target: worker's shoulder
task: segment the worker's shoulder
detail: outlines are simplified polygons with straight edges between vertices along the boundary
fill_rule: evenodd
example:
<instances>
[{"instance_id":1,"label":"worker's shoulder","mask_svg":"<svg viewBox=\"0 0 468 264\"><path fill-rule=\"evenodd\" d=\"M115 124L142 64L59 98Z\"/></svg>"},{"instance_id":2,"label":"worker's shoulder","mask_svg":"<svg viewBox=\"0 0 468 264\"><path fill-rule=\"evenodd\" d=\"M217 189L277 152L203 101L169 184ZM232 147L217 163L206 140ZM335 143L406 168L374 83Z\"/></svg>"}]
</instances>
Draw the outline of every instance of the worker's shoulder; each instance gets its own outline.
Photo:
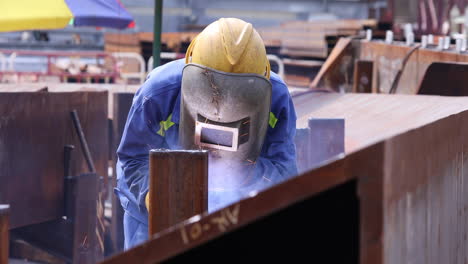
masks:
<instances>
[{"instance_id":1,"label":"worker's shoulder","mask_svg":"<svg viewBox=\"0 0 468 264\"><path fill-rule=\"evenodd\" d=\"M182 73L185 63L183 59L172 61L156 68L149 73L147 78L143 86L139 89L139 93L147 96L151 96L160 95L172 92L178 93L180 90L182 78Z\"/></svg>"},{"instance_id":2,"label":"worker's shoulder","mask_svg":"<svg viewBox=\"0 0 468 264\"><path fill-rule=\"evenodd\" d=\"M273 72L271 72L270 75L270 81L272 85L272 92L273 96L289 95L289 91L287 86L280 76L277 74Z\"/></svg>"}]
</instances>

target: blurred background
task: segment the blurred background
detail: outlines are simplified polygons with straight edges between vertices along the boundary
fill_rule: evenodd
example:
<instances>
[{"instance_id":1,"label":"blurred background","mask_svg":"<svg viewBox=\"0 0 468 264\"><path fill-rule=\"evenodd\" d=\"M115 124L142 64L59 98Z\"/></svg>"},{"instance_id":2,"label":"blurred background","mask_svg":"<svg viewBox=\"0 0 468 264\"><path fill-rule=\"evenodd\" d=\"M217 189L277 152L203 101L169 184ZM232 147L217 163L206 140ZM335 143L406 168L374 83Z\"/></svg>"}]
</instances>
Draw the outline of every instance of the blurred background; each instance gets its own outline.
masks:
<instances>
[{"instance_id":1,"label":"blurred background","mask_svg":"<svg viewBox=\"0 0 468 264\"><path fill-rule=\"evenodd\" d=\"M207 25L223 17L236 17L251 23L262 36L273 71L279 74L286 83L293 97L299 119L309 118L315 105L323 106L330 103L318 103L316 91L330 93L337 98L343 93L359 93L457 95L468 95L463 86L468 60L466 39L468 23L468 0L179 0L47 0L37 1L17 0L0 0L0 87L3 110L0 114L0 165L0 203L11 204L12 255L21 258L31 252L24 249L23 237L33 237L32 243L53 255L64 247L61 238L69 242L59 257L69 263L89 241L96 250L96 254L89 253L89 264L123 251L122 209L114 194L116 151L134 94L154 67L183 58L190 43ZM90 172L97 173L95 184L100 190L89 194L85 184L81 187L81 196L90 197L89 210L82 214L83 219L98 218L97 224L84 231L90 224L85 221L69 221L63 226L64 203L69 203L68 195L74 195L72 201L82 203L75 191L64 184L63 176L77 175ZM73 129L69 113L74 108L83 116L83 127L96 163L96 171L89 169L92 159L81 152L71 159L77 164L72 172L64 171L63 149L72 143L78 148L83 141ZM39 237L46 238L50 230L59 230L52 246L46 241L34 241ZM58 227L73 229L76 235L71 242ZM51 207L31 213L30 208L43 208L45 203ZM348 147L355 147L359 141L347 140ZM349 109L355 109L353 97L349 97ZM38 224L48 224L34 229L20 229ZM369 114L362 108L356 116ZM409 102L400 109L407 109L414 104ZM394 113L386 110L384 119L390 116ZM375 124L373 117L365 124ZM46 181L42 189L36 187ZM387 126L394 128L397 121ZM385 97L381 102L391 102ZM381 107L377 101L375 109Z\"/></svg>"},{"instance_id":2,"label":"blurred background","mask_svg":"<svg viewBox=\"0 0 468 264\"><path fill-rule=\"evenodd\" d=\"M402 0L397 10L392 10L395 0L348 0L334 1L330 0L310 1L301 0L289 1L209 1L176 0L164 2L162 12L161 63L182 57L191 39L207 25L221 17L237 17L253 23L264 39L268 52L276 63L272 63L275 71L279 71L278 66L287 74L287 82L294 86L307 86L322 63L326 58L338 37L348 35L356 35L361 30L367 27L386 29L391 28L394 21L398 24L417 21L417 7ZM110 27L76 26L71 23L63 29L43 30L20 30L0 33L0 83L38 82L93 82L138 84L142 82L153 63L151 59L154 35L155 1L147 0L124 0L119 2L131 16L132 21L128 26L118 29ZM84 54L79 52L94 52L94 54Z\"/></svg>"}]
</instances>

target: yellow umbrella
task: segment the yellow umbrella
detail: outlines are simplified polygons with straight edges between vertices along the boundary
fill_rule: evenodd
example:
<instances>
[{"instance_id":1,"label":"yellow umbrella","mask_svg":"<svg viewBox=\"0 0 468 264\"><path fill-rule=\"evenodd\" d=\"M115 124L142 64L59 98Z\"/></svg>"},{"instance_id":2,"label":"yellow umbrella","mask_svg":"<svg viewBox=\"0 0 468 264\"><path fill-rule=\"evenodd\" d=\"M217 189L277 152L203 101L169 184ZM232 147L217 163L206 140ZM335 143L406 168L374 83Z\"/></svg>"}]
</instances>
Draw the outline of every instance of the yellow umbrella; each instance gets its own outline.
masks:
<instances>
[{"instance_id":1,"label":"yellow umbrella","mask_svg":"<svg viewBox=\"0 0 468 264\"><path fill-rule=\"evenodd\" d=\"M66 27L69 23L73 16L70 10L64 0L0 0L0 32L15 31L34 29L57 29Z\"/></svg>"},{"instance_id":2,"label":"yellow umbrella","mask_svg":"<svg viewBox=\"0 0 468 264\"><path fill-rule=\"evenodd\" d=\"M58 29L66 27L69 23L75 26L86 26L107 27L121 29L134 26L133 17L127 12L119 0L0 0L0 32L48 29Z\"/></svg>"}]
</instances>

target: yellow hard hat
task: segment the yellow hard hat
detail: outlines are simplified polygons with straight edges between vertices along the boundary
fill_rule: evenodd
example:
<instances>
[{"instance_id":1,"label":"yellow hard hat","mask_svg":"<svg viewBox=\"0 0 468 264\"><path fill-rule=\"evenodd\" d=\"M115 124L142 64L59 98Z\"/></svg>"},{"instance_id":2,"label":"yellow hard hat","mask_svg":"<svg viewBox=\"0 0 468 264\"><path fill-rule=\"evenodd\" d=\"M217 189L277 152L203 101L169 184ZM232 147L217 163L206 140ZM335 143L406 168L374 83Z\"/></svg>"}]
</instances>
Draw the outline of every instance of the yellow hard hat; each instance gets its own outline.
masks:
<instances>
[{"instance_id":1,"label":"yellow hard hat","mask_svg":"<svg viewBox=\"0 0 468 264\"><path fill-rule=\"evenodd\" d=\"M270 66L263 41L258 33L251 24L236 18L222 18L207 26L191 43L186 53L186 63L195 63L224 72L235 73L254 73L270 78Z\"/></svg>"}]
</instances>

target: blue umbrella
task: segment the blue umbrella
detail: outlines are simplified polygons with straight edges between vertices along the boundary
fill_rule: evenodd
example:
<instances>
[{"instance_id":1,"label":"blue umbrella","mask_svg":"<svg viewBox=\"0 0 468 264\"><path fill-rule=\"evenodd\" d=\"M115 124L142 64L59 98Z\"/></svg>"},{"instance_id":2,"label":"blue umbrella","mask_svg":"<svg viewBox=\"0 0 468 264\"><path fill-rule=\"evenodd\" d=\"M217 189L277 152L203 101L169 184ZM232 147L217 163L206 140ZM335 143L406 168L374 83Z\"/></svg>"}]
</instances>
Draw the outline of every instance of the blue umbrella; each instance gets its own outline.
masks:
<instances>
[{"instance_id":1,"label":"blue umbrella","mask_svg":"<svg viewBox=\"0 0 468 264\"><path fill-rule=\"evenodd\" d=\"M132 16L127 12L119 0L0 0L0 32L48 29L57 29L66 27L70 23L76 26L108 27L112 28L123 29L134 25Z\"/></svg>"},{"instance_id":2,"label":"blue umbrella","mask_svg":"<svg viewBox=\"0 0 468 264\"><path fill-rule=\"evenodd\" d=\"M74 17L73 20L73 25L78 26L90 26L105 27L123 29L134 25L132 16L127 12L119 0L65 0Z\"/></svg>"}]
</instances>

